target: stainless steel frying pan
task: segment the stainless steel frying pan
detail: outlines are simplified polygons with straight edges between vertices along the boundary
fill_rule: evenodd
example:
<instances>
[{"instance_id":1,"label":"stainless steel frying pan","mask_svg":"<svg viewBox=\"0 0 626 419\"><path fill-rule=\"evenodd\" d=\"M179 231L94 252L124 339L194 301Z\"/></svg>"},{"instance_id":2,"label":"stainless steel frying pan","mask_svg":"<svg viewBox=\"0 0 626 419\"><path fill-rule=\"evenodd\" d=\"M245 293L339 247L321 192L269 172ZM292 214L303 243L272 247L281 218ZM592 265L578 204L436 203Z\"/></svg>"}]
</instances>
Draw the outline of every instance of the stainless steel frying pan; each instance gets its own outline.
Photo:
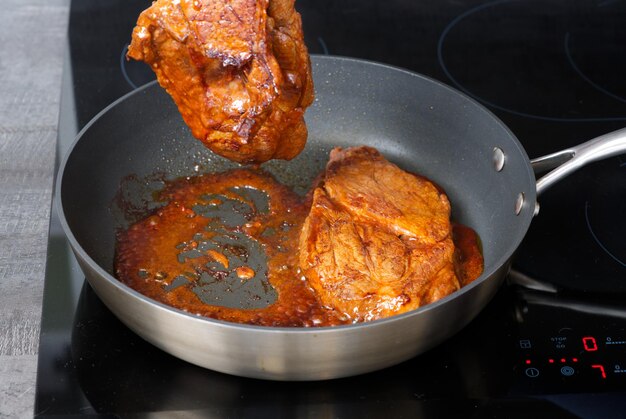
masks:
<instances>
[{"instance_id":1,"label":"stainless steel frying pan","mask_svg":"<svg viewBox=\"0 0 626 419\"><path fill-rule=\"evenodd\" d=\"M537 209L536 196L566 175L589 162L626 152L626 130L617 131L576 147L536 160L542 166L553 166L554 162L568 160L537 182L530 162L522 146L503 123L475 101L440 83L417 74L384 65L352 59L316 56L312 58L317 101L305 114L310 133L307 146L300 156L289 162L271 162L263 166L281 181L301 191L309 187L312 179L322 170L332 147L364 144L376 147L399 166L431 178L446 190L452 203L454 219L474 228L481 236L486 267L481 277L470 285L437 302L408 313L370 323L310 329L249 326L197 317L154 301L125 286L112 276L116 228L121 226L113 200L124 178L150 179L154 173L164 173L170 178L224 170L234 165L212 154L190 135L170 97L153 82L117 101L97 115L81 132L60 166L56 190L60 219L80 265L93 289L116 316L144 339L179 358L204 367L236 375L277 380L318 380L354 375L394 365L434 347L464 327L492 298L508 271L513 254L523 238Z\"/></svg>"}]
</instances>

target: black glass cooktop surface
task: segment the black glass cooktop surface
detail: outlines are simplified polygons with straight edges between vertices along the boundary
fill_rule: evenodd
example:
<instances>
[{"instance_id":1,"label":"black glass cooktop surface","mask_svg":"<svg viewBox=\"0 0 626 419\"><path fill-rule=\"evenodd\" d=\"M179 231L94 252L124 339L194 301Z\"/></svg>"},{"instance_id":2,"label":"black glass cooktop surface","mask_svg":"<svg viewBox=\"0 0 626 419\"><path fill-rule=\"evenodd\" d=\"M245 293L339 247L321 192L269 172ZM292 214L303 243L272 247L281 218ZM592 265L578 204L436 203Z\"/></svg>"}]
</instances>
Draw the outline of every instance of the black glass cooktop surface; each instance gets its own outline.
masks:
<instances>
[{"instance_id":1,"label":"black glass cooktop surface","mask_svg":"<svg viewBox=\"0 0 626 419\"><path fill-rule=\"evenodd\" d=\"M516 256L512 274L489 306L464 330L432 351L392 368L353 378L307 383L281 383L234 377L198 368L158 350L127 329L101 303L80 272L53 212L46 277L36 401L36 416L90 415L115 416L286 417L529 417L622 417L626 407L626 226L626 155L591 164L542 194L541 208ZM506 123L523 144L531 158L561 150L626 125L626 56L622 53L626 40L626 4L612 1L553 1L511 0L442 2L438 1L298 0L297 6L302 15L306 41L311 53L358 57L406 68L445 82L481 102ZM111 102L154 78L147 66L123 59L135 19L150 1L83 0L72 2L62 119L71 121L59 138L59 156L65 153L74 133Z\"/></svg>"}]
</instances>

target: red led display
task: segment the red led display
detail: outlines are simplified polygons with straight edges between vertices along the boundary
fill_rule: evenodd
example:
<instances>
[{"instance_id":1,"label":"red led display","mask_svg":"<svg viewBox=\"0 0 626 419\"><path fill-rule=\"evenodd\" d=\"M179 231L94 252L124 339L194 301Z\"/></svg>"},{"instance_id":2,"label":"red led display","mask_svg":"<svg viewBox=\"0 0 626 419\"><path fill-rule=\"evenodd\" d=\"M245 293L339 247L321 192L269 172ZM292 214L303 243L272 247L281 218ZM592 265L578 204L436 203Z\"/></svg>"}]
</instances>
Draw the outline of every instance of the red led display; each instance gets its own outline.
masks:
<instances>
[{"instance_id":1,"label":"red led display","mask_svg":"<svg viewBox=\"0 0 626 419\"><path fill-rule=\"evenodd\" d=\"M603 365L598 364L594 364L590 366L593 368L599 370L603 379L606 379L606 373L604 368Z\"/></svg>"},{"instance_id":2,"label":"red led display","mask_svg":"<svg viewBox=\"0 0 626 419\"><path fill-rule=\"evenodd\" d=\"M594 337L583 337L582 340L583 346L585 350L589 352L596 351L598 350L598 348L596 340Z\"/></svg>"},{"instance_id":3,"label":"red led display","mask_svg":"<svg viewBox=\"0 0 626 419\"><path fill-rule=\"evenodd\" d=\"M571 357L571 362L575 363L579 362L579 359L575 357L573 357L572 359ZM555 363L555 359L551 358L548 358L548 362L551 364L553 364ZM559 359L560 364L561 363L566 363L567 361L567 359L566 358L563 358ZM526 360L526 364L530 364L531 362L530 360Z\"/></svg>"}]
</instances>

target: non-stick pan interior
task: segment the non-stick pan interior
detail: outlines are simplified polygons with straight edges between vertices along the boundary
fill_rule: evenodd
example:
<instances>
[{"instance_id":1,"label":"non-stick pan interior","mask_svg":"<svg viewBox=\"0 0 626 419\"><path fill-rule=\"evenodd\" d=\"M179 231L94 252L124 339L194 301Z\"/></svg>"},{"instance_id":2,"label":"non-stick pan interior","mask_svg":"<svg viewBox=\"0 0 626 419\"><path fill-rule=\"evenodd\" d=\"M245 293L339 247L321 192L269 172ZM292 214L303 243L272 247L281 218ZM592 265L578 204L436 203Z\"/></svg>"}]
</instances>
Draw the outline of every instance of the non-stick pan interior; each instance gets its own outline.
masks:
<instances>
[{"instance_id":1,"label":"non-stick pan interior","mask_svg":"<svg viewBox=\"0 0 626 419\"><path fill-rule=\"evenodd\" d=\"M386 66L357 60L328 57L312 57L317 100L306 113L310 137L305 150L293 161L274 161L262 166L283 182L302 192L310 186L312 180L324 167L330 149L365 144L378 148L386 157L403 168L429 177L446 190L452 203L454 220L472 227L480 234L483 246L487 276L508 260L523 237L531 220L535 199L534 177L524 151L505 126L481 106L443 85L418 75ZM225 170L236 165L216 156L191 136L169 96L157 84L151 84L127 96L105 110L83 130L61 168L60 178L61 214L71 231L70 240L75 240L91 259L108 272L112 272L116 230L133 220L122 219L118 208L120 185L126 194L135 194L137 209L161 180ZM493 151L495 147L502 149L506 157L502 171L494 170ZM521 192L527 201L519 215L515 214L515 204Z\"/></svg>"}]
</instances>

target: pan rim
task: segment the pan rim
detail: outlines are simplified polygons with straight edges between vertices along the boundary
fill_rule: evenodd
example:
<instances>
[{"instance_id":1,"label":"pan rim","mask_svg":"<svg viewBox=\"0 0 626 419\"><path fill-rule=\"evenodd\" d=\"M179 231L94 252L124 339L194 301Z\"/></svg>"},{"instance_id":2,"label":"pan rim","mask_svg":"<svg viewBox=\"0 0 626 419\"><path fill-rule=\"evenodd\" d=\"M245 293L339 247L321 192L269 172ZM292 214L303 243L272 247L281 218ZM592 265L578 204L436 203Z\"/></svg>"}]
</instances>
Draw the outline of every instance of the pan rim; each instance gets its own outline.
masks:
<instances>
[{"instance_id":1,"label":"pan rim","mask_svg":"<svg viewBox=\"0 0 626 419\"><path fill-rule=\"evenodd\" d=\"M132 297L156 308L189 319L204 323L209 323L221 328L239 330L249 332L275 334L322 334L337 333L365 328L379 327L396 322L401 322L410 317L436 309L477 287L484 282L490 280L504 267L508 264L529 228L533 215L532 208L524 208L518 216L522 218L524 233L512 249L508 249L473 282L436 301L407 312L380 319L366 322L345 324L336 326L304 327L265 326L237 323L196 315L149 298L120 281L98 264L83 248L74 235L67 221L63 207L62 194L63 177L65 169L74 149L91 126L112 109L132 96L142 93L158 83L154 80L143 85L117 99L103 109L90 120L79 132L61 160L55 180L55 201L60 222L67 238L74 252L111 285L121 292L127 293ZM421 78L462 98L480 110L503 130L510 138L527 165L530 173L533 173L526 151L514 134L497 116L476 100L446 84L430 77L402 68L387 64L364 59L349 57L311 54L313 68L317 61L353 62L359 65L364 64L403 73L408 76ZM536 186L533 174L532 184L524 205L528 207L536 202ZM88 283L87 275L84 275Z\"/></svg>"}]
</instances>

